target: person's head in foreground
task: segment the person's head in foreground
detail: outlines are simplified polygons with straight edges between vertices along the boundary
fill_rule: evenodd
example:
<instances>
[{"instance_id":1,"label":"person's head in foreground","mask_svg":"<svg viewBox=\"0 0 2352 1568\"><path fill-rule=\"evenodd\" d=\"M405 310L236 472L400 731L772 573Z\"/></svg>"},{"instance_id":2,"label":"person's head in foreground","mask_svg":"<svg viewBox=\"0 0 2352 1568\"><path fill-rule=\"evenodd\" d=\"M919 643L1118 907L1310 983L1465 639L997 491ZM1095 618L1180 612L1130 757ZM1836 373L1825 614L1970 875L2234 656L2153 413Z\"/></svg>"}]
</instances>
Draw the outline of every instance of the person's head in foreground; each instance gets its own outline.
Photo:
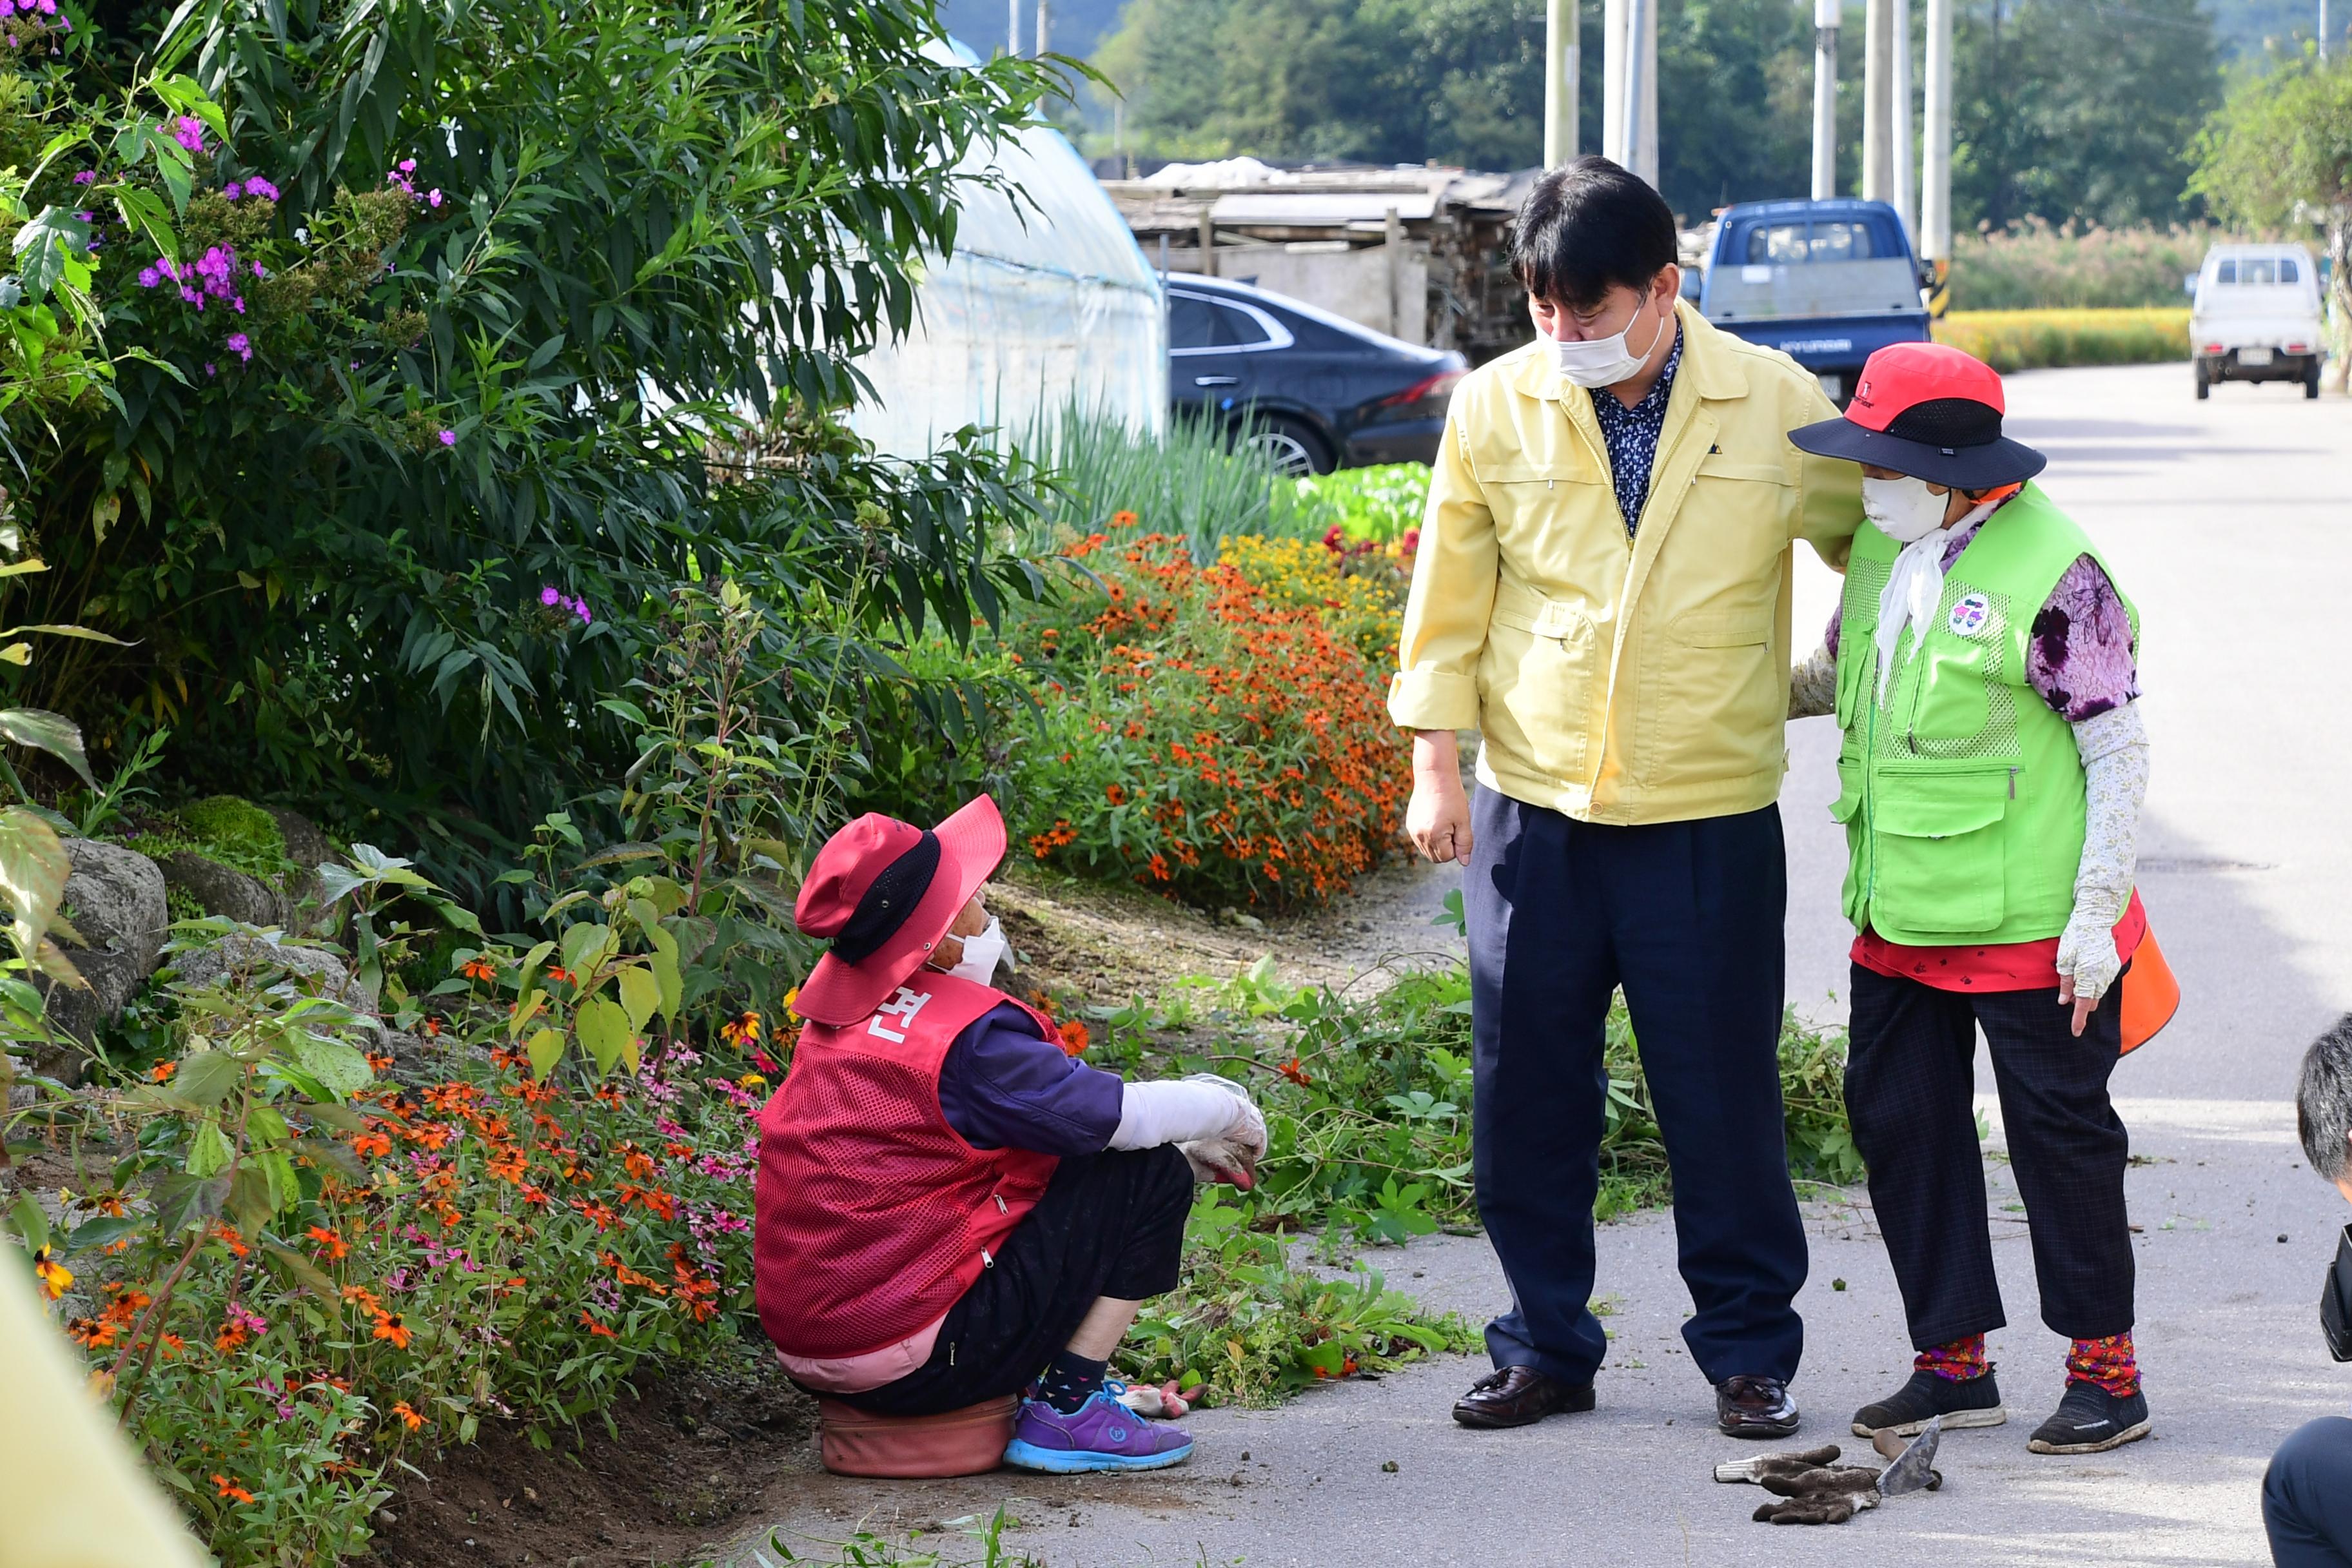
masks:
<instances>
[{"instance_id":1,"label":"person's head in foreground","mask_svg":"<svg viewBox=\"0 0 2352 1568\"><path fill-rule=\"evenodd\" d=\"M1854 397L1843 417L1792 430L1790 440L1801 450L1852 461L1863 468L1864 512L1874 525L1902 544L1909 544L2013 493L2045 467L2044 455L2002 433L2006 401L2000 375L1983 362L1948 345L1915 342L1891 345L1872 354L1856 384Z\"/></svg>"},{"instance_id":2,"label":"person's head in foreground","mask_svg":"<svg viewBox=\"0 0 2352 1568\"><path fill-rule=\"evenodd\" d=\"M1642 179L1602 157L1583 157L1541 175L1525 201L1513 232L1509 265L1513 278L1527 290L1536 331L1552 342L1561 375L1574 384L1592 390L1620 384L1662 366L1674 345L1680 280L1674 215L1658 193Z\"/></svg>"},{"instance_id":3,"label":"person's head in foreground","mask_svg":"<svg viewBox=\"0 0 2352 1568\"><path fill-rule=\"evenodd\" d=\"M2309 1421L2288 1436L2273 1456L2263 1487L2263 1513L2274 1563L2284 1568L2337 1568L2352 1560L2352 1420L2333 1415ZM2312 1169L2352 1202L2352 1015L2347 1015L2318 1037L2304 1058L2297 1094L2298 1131ZM2336 1255L2323 1288L2320 1316L2326 1342L2336 1362L2352 1361L2352 1226L2338 1235Z\"/></svg>"},{"instance_id":4,"label":"person's head in foreground","mask_svg":"<svg viewBox=\"0 0 2352 1568\"><path fill-rule=\"evenodd\" d=\"M1142 1300L1174 1288L1196 1178L1251 1184L1265 1145L1265 1121L1241 1089L1217 1078L1129 1084L1067 1054L1050 1018L994 984L1007 943L983 897L1006 843L995 804L982 795L930 829L872 813L846 826L822 847L798 895L796 924L829 946L793 1003L805 1020L787 1078L761 1115L761 1159L755 1204L756 1294L763 1323L788 1373L807 1389L874 1417L940 1416L1035 1389L1020 1405L1006 1461L1048 1471L1158 1468L1184 1459L1192 1441L1136 1414L1184 1413L1176 1389L1128 1391L1106 1379L1107 1366Z\"/></svg>"}]
</instances>

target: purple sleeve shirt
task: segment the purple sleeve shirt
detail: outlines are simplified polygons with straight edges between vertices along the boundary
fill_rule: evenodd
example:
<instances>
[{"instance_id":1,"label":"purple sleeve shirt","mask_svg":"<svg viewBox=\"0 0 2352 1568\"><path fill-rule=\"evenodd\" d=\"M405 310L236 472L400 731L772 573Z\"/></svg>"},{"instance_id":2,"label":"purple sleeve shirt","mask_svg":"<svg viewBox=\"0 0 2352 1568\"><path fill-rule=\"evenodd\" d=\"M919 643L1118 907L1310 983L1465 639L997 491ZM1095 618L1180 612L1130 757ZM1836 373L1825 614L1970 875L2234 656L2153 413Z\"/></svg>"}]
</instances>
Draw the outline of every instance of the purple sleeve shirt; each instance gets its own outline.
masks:
<instances>
[{"instance_id":1,"label":"purple sleeve shirt","mask_svg":"<svg viewBox=\"0 0 2352 1568\"><path fill-rule=\"evenodd\" d=\"M1040 1036L1033 1020L1019 1006L1003 1003L966 1027L951 1044L942 1064L939 1085L940 1105L950 1128L978 1149L1018 1148L1062 1157L1102 1152L1121 1120L1123 1081L1118 1076L1086 1065Z\"/></svg>"},{"instance_id":2,"label":"purple sleeve shirt","mask_svg":"<svg viewBox=\"0 0 2352 1568\"><path fill-rule=\"evenodd\" d=\"M2139 697L2130 617L2110 579L2092 557L2083 554L2070 565L2031 626L2026 671L2028 681L2053 711L2069 723L2077 725ZM1947 571L1975 533L1973 526L1951 541L1942 563ZM1833 657L1840 643L1842 610L1832 614L1824 638Z\"/></svg>"}]
</instances>

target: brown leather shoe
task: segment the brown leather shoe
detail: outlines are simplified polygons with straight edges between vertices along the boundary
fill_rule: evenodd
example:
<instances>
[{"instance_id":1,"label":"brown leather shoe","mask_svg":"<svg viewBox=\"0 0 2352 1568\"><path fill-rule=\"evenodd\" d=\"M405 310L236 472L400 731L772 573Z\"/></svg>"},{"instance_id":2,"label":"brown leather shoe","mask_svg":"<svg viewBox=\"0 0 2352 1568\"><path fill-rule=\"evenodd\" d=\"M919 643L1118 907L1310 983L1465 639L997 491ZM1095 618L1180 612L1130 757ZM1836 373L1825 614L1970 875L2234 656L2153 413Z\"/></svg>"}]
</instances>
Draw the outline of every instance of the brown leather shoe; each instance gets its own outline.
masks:
<instances>
[{"instance_id":1,"label":"brown leather shoe","mask_svg":"<svg viewBox=\"0 0 2352 1568\"><path fill-rule=\"evenodd\" d=\"M1726 1435L1744 1438L1781 1438L1798 1431L1801 1415L1784 1381L1772 1377L1742 1374L1729 1377L1717 1386L1718 1425Z\"/></svg>"},{"instance_id":2,"label":"brown leather shoe","mask_svg":"<svg viewBox=\"0 0 2352 1568\"><path fill-rule=\"evenodd\" d=\"M1453 1407L1454 1419L1467 1426L1485 1428L1512 1427L1531 1424L1554 1414L1589 1412L1595 1407L1594 1393L1591 1384L1571 1385L1523 1364L1502 1368L1482 1378Z\"/></svg>"}]
</instances>

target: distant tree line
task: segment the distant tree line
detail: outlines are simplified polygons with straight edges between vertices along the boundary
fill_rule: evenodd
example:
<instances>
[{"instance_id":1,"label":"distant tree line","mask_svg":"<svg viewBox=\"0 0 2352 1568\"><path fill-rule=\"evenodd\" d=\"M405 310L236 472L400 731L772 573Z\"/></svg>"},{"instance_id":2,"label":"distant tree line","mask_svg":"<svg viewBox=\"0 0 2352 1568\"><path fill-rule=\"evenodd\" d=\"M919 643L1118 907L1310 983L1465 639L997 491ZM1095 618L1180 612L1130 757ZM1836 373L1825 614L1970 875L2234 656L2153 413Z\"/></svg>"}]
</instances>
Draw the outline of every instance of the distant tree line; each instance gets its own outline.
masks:
<instances>
[{"instance_id":1,"label":"distant tree line","mask_svg":"<svg viewBox=\"0 0 2352 1568\"><path fill-rule=\"evenodd\" d=\"M1455 163L1495 170L1530 166L1541 154L1543 0L1130 0L1095 60L1125 93L1128 144L1138 153L1188 159L1248 154L1274 160ZM2213 23L2194 0L2133 0L2128 7L2078 0L1963 0L1955 34L1955 221L1965 227L2031 218L2088 224L2164 223L2197 216L2188 151L2222 90ZM1799 0L1661 0L1659 36L1660 184L1676 210L1694 219L1729 201L1803 195L1810 186L1811 7ZM1864 14L1848 8L1841 54L1841 181L1852 191L1858 181ZM1580 146L1601 146L1601 4L1587 0L1583 11ZM1925 0L1913 0L1915 60L1922 46Z\"/></svg>"}]
</instances>

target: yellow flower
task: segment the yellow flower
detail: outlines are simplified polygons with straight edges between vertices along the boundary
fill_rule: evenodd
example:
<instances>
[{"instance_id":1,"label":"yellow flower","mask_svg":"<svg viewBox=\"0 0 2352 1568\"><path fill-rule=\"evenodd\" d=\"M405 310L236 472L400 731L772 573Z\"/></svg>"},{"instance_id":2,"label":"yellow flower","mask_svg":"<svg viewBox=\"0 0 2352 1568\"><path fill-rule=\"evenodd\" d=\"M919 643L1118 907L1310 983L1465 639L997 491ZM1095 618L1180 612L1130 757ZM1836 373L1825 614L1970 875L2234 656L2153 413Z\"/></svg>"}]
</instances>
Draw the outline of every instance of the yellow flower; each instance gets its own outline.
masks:
<instances>
[{"instance_id":1,"label":"yellow flower","mask_svg":"<svg viewBox=\"0 0 2352 1568\"><path fill-rule=\"evenodd\" d=\"M747 1073L737 1079L738 1086L746 1089L751 1089L767 1087L767 1080L762 1075L756 1073Z\"/></svg>"},{"instance_id":2,"label":"yellow flower","mask_svg":"<svg viewBox=\"0 0 2352 1568\"><path fill-rule=\"evenodd\" d=\"M53 1258L47 1246L37 1249L33 1256L33 1268L47 1300L54 1301L59 1299L74 1282L74 1275Z\"/></svg>"}]
</instances>

